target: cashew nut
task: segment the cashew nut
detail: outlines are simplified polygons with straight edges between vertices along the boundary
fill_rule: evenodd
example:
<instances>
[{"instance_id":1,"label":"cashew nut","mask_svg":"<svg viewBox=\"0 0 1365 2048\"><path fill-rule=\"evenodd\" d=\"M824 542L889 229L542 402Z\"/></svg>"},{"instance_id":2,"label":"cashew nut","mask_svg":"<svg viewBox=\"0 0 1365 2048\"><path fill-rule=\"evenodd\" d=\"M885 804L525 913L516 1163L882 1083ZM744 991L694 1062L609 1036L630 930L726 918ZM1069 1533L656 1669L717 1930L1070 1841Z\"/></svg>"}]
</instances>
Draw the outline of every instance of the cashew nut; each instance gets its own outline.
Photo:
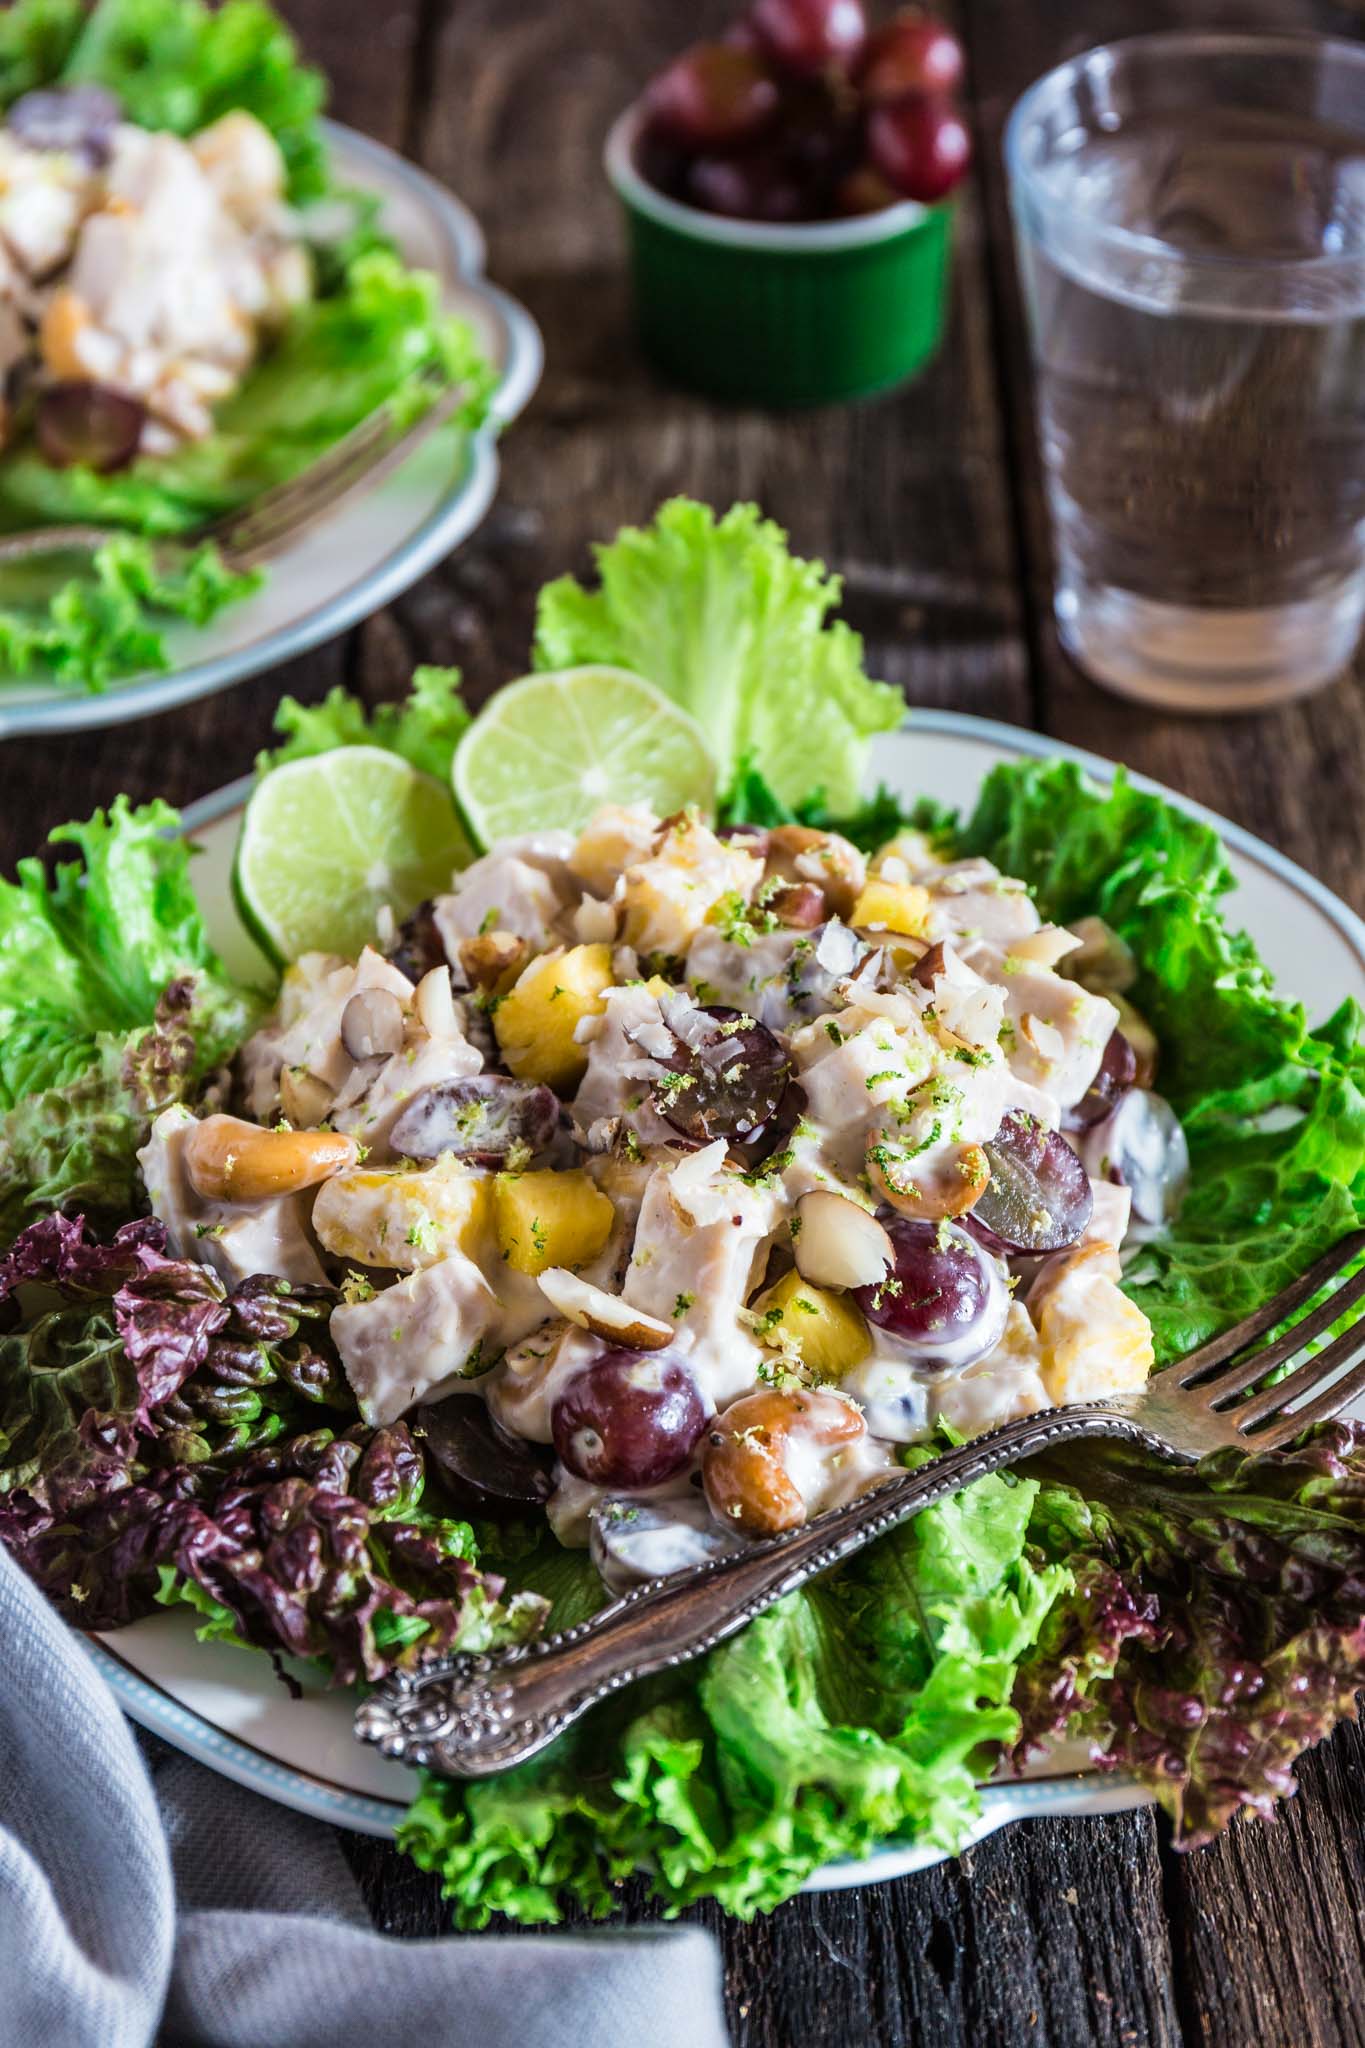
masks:
<instances>
[{"instance_id":1,"label":"cashew nut","mask_svg":"<svg viewBox=\"0 0 1365 2048\"><path fill-rule=\"evenodd\" d=\"M911 1160L897 1161L885 1148L877 1147L868 1156L868 1170L875 1190L899 1213L912 1218L932 1220L966 1214L984 1193L990 1178L989 1162L981 1146L972 1142L940 1155L928 1171Z\"/></svg>"},{"instance_id":2,"label":"cashew nut","mask_svg":"<svg viewBox=\"0 0 1365 2048\"><path fill-rule=\"evenodd\" d=\"M471 985L477 988L501 993L515 978L526 961L529 949L526 941L511 932L496 930L463 940L459 947L461 965Z\"/></svg>"},{"instance_id":3,"label":"cashew nut","mask_svg":"<svg viewBox=\"0 0 1365 2048\"><path fill-rule=\"evenodd\" d=\"M754 1535L768 1535L799 1526L807 1519L807 1503L786 1465L788 1449L798 1445L818 1451L849 1443L866 1433L862 1411L835 1395L816 1390L761 1389L730 1405L708 1431L702 1453L703 1484L712 1511L722 1522Z\"/></svg>"},{"instance_id":4,"label":"cashew nut","mask_svg":"<svg viewBox=\"0 0 1365 2048\"><path fill-rule=\"evenodd\" d=\"M279 1082L280 1104L285 1117L293 1126L305 1128L318 1126L329 1112L335 1099L334 1090L325 1082L305 1068L286 1066L281 1071Z\"/></svg>"},{"instance_id":5,"label":"cashew nut","mask_svg":"<svg viewBox=\"0 0 1365 2048\"><path fill-rule=\"evenodd\" d=\"M353 1139L338 1132L265 1128L221 1113L201 1121L185 1141L185 1165L192 1186L203 1199L246 1202L290 1194L315 1185L357 1162Z\"/></svg>"}]
</instances>

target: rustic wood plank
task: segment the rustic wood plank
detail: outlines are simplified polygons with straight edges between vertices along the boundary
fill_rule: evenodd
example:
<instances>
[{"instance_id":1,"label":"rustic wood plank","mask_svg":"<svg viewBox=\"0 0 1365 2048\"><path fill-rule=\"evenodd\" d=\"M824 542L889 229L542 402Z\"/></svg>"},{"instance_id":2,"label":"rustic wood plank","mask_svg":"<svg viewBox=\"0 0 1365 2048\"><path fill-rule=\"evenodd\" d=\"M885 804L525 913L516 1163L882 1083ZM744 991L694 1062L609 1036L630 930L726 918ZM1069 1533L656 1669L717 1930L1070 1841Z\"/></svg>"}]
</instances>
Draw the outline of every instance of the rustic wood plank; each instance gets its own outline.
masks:
<instances>
[{"instance_id":1,"label":"rustic wood plank","mask_svg":"<svg viewBox=\"0 0 1365 2048\"><path fill-rule=\"evenodd\" d=\"M450 594L464 630L450 637L478 692L515 671L527 648L530 592L545 574L586 566L587 543L648 516L667 494L686 490L719 505L752 496L791 531L795 546L836 563L847 579L846 613L868 636L874 661L919 702L955 702L1003 717L1029 716L1011 525L985 320L979 223L970 203L963 213L952 333L938 364L908 393L873 405L783 416L715 405L663 387L639 360L631 338L617 209L599 165L608 124L671 50L734 14L729 0L706 0L698 8L622 7L600 0L567 11L543 4L508 10L493 0L460 0L435 44L436 82L417 140L422 159L475 209L489 234L489 272L527 303L547 336L549 362L542 392L504 445L503 521L514 521L521 601L492 613L470 588L485 573L506 589L509 528L494 523L434 581ZM430 585L398 615L410 623L433 604Z\"/></svg>"}]
</instances>

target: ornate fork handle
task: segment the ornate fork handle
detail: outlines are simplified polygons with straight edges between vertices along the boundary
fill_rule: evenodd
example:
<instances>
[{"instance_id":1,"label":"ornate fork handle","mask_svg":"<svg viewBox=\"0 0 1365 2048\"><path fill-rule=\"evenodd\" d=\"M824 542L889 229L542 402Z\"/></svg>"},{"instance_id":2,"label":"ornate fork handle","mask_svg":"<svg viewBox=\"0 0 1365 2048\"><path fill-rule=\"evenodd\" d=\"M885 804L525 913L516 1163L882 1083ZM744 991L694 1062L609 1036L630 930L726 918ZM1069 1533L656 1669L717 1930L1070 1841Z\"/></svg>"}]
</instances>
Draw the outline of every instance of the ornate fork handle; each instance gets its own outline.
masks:
<instances>
[{"instance_id":1,"label":"ornate fork handle","mask_svg":"<svg viewBox=\"0 0 1365 2048\"><path fill-rule=\"evenodd\" d=\"M1022 1417L948 1452L796 1530L633 1590L579 1626L513 1650L489 1654L463 1654L385 1679L357 1710L356 1733L391 1757L457 1778L478 1778L499 1772L539 1752L577 1718L626 1683L701 1656L776 1602L922 1509L990 1473L1064 1441L1093 1436L1117 1436L1169 1456L1170 1446L1115 1408L1089 1404Z\"/></svg>"}]
</instances>

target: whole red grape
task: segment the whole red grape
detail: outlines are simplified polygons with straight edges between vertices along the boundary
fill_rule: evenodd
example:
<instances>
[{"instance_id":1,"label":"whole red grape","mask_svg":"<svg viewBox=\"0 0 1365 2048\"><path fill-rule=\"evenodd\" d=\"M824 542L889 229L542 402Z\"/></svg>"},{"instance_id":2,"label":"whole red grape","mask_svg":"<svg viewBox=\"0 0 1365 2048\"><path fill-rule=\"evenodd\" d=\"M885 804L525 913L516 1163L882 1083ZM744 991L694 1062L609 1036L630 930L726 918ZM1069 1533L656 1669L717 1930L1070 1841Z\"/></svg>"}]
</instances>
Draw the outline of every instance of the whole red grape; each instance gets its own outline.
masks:
<instances>
[{"instance_id":1,"label":"whole red grape","mask_svg":"<svg viewBox=\"0 0 1365 2048\"><path fill-rule=\"evenodd\" d=\"M861 0L756 0L749 17L767 53L773 61L792 73L811 75L833 67L851 72L862 56L867 41L867 23Z\"/></svg>"},{"instance_id":2,"label":"whole red grape","mask_svg":"<svg viewBox=\"0 0 1365 2048\"><path fill-rule=\"evenodd\" d=\"M858 82L868 104L886 104L912 96L948 97L960 86L965 69L961 44L944 24L908 9L871 34Z\"/></svg>"},{"instance_id":3,"label":"whole red grape","mask_svg":"<svg viewBox=\"0 0 1365 2048\"><path fill-rule=\"evenodd\" d=\"M801 188L779 158L762 151L735 156L699 155L687 167L684 189L685 200L709 212L733 218L781 224L797 221L808 215Z\"/></svg>"},{"instance_id":4,"label":"whole red grape","mask_svg":"<svg viewBox=\"0 0 1365 2048\"><path fill-rule=\"evenodd\" d=\"M650 82L643 99L649 124L658 133L695 151L731 148L753 140L769 124L778 109L778 87L754 53L725 44L699 44L686 51Z\"/></svg>"},{"instance_id":5,"label":"whole red grape","mask_svg":"<svg viewBox=\"0 0 1365 2048\"><path fill-rule=\"evenodd\" d=\"M568 1383L553 1406L551 1424L556 1452L570 1471L594 1484L640 1488L654 1486L685 1464L707 1421L706 1408L688 1365L671 1350L647 1353L612 1347Z\"/></svg>"},{"instance_id":6,"label":"whole red grape","mask_svg":"<svg viewBox=\"0 0 1365 2048\"><path fill-rule=\"evenodd\" d=\"M963 176L971 159L970 135L964 123L949 107L921 97L874 108L868 122L868 149L873 162L899 194L926 204L942 198Z\"/></svg>"}]
</instances>

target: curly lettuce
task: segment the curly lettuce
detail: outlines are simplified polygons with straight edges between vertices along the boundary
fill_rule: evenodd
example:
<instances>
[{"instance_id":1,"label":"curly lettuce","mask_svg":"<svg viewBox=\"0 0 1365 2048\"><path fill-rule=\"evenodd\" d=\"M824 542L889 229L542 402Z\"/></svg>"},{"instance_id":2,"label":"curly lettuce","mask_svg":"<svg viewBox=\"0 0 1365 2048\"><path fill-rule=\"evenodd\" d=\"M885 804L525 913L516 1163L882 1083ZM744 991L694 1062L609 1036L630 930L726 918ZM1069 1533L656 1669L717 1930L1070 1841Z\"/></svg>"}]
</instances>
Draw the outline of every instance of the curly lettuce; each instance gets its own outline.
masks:
<instances>
[{"instance_id":1,"label":"curly lettuce","mask_svg":"<svg viewBox=\"0 0 1365 2048\"><path fill-rule=\"evenodd\" d=\"M754 760L778 798L795 805L819 786L825 803L841 810L855 805L867 739L900 723L905 711L900 691L865 675L861 639L844 621L828 619L842 586L821 564L792 555L784 531L749 504L736 504L719 519L704 504L678 497L663 504L649 528L624 527L613 541L594 550L599 587L591 592L567 575L540 591L532 663L544 671L600 662L636 671L681 705L700 725L716 758L723 786Z\"/></svg>"},{"instance_id":2,"label":"curly lettuce","mask_svg":"<svg viewBox=\"0 0 1365 2048\"><path fill-rule=\"evenodd\" d=\"M109 811L56 831L54 841L77 848L78 860L57 862L50 876L41 859L21 861L14 882L0 881L0 1231L7 1240L38 1213L76 1205L117 1222L143 1206L135 1152L160 1108L194 1098L251 1027L258 1002L228 977L208 942L190 882L190 855L173 810L159 802L137 809L120 797Z\"/></svg>"}]
</instances>

